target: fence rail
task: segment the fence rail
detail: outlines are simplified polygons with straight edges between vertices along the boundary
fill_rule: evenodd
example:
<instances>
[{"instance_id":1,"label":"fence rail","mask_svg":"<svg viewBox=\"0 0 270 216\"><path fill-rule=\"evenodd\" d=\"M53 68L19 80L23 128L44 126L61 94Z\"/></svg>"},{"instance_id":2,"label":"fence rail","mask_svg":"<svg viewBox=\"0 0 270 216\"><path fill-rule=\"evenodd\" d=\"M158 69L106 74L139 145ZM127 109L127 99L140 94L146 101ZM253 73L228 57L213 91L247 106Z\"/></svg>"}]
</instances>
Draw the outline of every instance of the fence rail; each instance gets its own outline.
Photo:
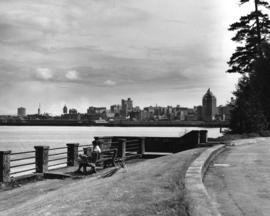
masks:
<instances>
[{"instance_id":1,"label":"fence rail","mask_svg":"<svg viewBox=\"0 0 270 216\"><path fill-rule=\"evenodd\" d=\"M67 147L58 147L56 148L50 148L50 150L56 150L63 149L67 149Z\"/></svg>"},{"instance_id":2,"label":"fence rail","mask_svg":"<svg viewBox=\"0 0 270 216\"><path fill-rule=\"evenodd\" d=\"M31 159L35 159L35 156L30 156L32 157L27 157L21 158L11 159L10 162L12 162L24 160Z\"/></svg>"},{"instance_id":3,"label":"fence rail","mask_svg":"<svg viewBox=\"0 0 270 216\"><path fill-rule=\"evenodd\" d=\"M68 154L66 152L63 152L59 153L49 154L49 156L54 156L66 154L64 155Z\"/></svg>"},{"instance_id":4,"label":"fence rail","mask_svg":"<svg viewBox=\"0 0 270 216\"><path fill-rule=\"evenodd\" d=\"M61 163L51 164L47 166L50 167L48 168L57 166L62 165L66 165L66 162L59 162Z\"/></svg>"},{"instance_id":5,"label":"fence rail","mask_svg":"<svg viewBox=\"0 0 270 216\"><path fill-rule=\"evenodd\" d=\"M27 151L23 152L16 152L9 154L11 155L15 155L24 154L35 153L35 151Z\"/></svg>"},{"instance_id":6,"label":"fence rail","mask_svg":"<svg viewBox=\"0 0 270 216\"><path fill-rule=\"evenodd\" d=\"M140 139L135 139L131 140L126 140L126 143L131 143L140 142Z\"/></svg>"},{"instance_id":7,"label":"fence rail","mask_svg":"<svg viewBox=\"0 0 270 216\"><path fill-rule=\"evenodd\" d=\"M127 143L127 147L139 146L141 144L139 143Z\"/></svg>"},{"instance_id":8,"label":"fence rail","mask_svg":"<svg viewBox=\"0 0 270 216\"><path fill-rule=\"evenodd\" d=\"M49 162L57 161L62 160L68 159L66 158L68 157L64 157L60 158L50 159Z\"/></svg>"},{"instance_id":9,"label":"fence rail","mask_svg":"<svg viewBox=\"0 0 270 216\"><path fill-rule=\"evenodd\" d=\"M10 166L10 168L13 168L25 166L33 165L36 163L30 162L32 163L27 163L21 164Z\"/></svg>"},{"instance_id":10,"label":"fence rail","mask_svg":"<svg viewBox=\"0 0 270 216\"><path fill-rule=\"evenodd\" d=\"M30 171L35 171L35 168L30 168L32 169L26 169L13 172L9 173L12 175L19 174L20 173L24 173Z\"/></svg>"},{"instance_id":11,"label":"fence rail","mask_svg":"<svg viewBox=\"0 0 270 216\"><path fill-rule=\"evenodd\" d=\"M87 145L79 145L79 147L90 147L92 145L89 144Z\"/></svg>"},{"instance_id":12,"label":"fence rail","mask_svg":"<svg viewBox=\"0 0 270 216\"><path fill-rule=\"evenodd\" d=\"M84 152L83 148L89 147L93 146L91 144L81 145L77 143L69 143L62 147L49 148L49 146L35 146L35 150L31 151L18 152L4 151L0 151L0 182L9 182L11 176L15 177L26 174L33 173L42 173L46 172L54 167L60 166L76 166L78 162L78 154ZM120 158L126 158L131 152L135 154L142 154L144 151L144 146L142 140L137 138L135 139L123 139L119 137L110 137L110 139L103 140L101 149L105 150L108 148L117 148L119 153L118 156Z\"/></svg>"}]
</instances>

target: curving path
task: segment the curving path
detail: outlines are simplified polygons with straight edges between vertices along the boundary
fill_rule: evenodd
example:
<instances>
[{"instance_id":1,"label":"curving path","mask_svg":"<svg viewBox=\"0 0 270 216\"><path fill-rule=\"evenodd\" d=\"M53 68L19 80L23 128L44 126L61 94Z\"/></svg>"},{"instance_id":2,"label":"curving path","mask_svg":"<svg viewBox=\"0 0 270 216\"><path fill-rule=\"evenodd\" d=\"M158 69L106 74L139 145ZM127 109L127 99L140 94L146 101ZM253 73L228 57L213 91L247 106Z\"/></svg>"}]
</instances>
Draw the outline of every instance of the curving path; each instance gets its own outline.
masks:
<instances>
[{"instance_id":1,"label":"curving path","mask_svg":"<svg viewBox=\"0 0 270 216\"><path fill-rule=\"evenodd\" d=\"M218 156L218 157L210 167L205 177L204 182L209 194L213 200L217 202L218 208L221 214L225 216L269 216L270 214L270 138L265 139L254 139L253 143L251 142L247 145L238 145L230 147L224 152Z\"/></svg>"}]
</instances>

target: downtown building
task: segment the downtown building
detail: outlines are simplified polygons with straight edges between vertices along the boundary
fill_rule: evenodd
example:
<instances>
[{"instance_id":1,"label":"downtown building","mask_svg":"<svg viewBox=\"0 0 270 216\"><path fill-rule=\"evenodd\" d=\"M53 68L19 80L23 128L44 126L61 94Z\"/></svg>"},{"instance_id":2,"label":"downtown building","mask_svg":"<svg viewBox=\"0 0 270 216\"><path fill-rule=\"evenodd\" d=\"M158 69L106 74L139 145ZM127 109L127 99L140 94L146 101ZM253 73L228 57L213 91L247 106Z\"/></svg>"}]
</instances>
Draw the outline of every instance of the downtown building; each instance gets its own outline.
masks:
<instances>
[{"instance_id":1,"label":"downtown building","mask_svg":"<svg viewBox=\"0 0 270 216\"><path fill-rule=\"evenodd\" d=\"M17 110L17 116L22 117L26 116L26 108L23 107L19 107Z\"/></svg>"},{"instance_id":2,"label":"downtown building","mask_svg":"<svg viewBox=\"0 0 270 216\"><path fill-rule=\"evenodd\" d=\"M216 98L210 90L210 87L205 94L202 99L202 120L205 121L211 121L215 120L216 114L217 116L217 111Z\"/></svg>"},{"instance_id":3,"label":"downtown building","mask_svg":"<svg viewBox=\"0 0 270 216\"><path fill-rule=\"evenodd\" d=\"M122 99L121 104L121 114L123 117L127 117L133 110L133 100L132 102L131 98L129 98L126 100Z\"/></svg>"}]
</instances>

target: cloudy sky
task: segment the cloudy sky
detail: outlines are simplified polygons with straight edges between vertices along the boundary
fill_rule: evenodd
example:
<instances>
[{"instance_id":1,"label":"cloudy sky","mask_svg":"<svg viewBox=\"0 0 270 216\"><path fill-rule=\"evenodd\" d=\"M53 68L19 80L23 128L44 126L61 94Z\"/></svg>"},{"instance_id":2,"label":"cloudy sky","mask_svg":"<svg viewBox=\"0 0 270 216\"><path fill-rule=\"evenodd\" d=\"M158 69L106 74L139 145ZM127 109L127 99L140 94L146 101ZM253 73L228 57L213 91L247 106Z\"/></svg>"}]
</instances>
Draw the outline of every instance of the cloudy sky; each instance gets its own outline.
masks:
<instances>
[{"instance_id":1,"label":"cloudy sky","mask_svg":"<svg viewBox=\"0 0 270 216\"><path fill-rule=\"evenodd\" d=\"M0 48L1 52L0 61L0 114L15 114L17 107L22 106L27 107L27 113L35 113L40 102L43 111L59 115L65 103L69 108L74 107L81 112L85 112L88 106L107 106L120 103L121 98L131 97L136 105L142 106L155 105L172 105L191 106L201 104L201 96L210 88L216 96L219 104L223 104L230 99L237 80L237 76L225 73L227 67L226 63L234 49L235 44L230 41L232 34L227 31L228 26L238 18L242 12L238 6L238 0L103 0L0 0Z\"/></svg>"}]
</instances>

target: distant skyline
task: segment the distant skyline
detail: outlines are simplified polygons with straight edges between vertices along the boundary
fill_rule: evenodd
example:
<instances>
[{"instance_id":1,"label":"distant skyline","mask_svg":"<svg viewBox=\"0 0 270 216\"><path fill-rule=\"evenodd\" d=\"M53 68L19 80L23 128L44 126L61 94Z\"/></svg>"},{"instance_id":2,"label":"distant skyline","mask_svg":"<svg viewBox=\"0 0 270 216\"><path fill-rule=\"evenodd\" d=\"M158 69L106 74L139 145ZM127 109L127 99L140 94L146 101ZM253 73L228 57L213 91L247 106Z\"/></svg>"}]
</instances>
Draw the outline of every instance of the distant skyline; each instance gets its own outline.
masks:
<instances>
[{"instance_id":1,"label":"distant skyline","mask_svg":"<svg viewBox=\"0 0 270 216\"><path fill-rule=\"evenodd\" d=\"M103 106L97 105L96 106L90 105L79 111L76 106L65 104L60 108L59 106L58 110L60 111L54 114L61 114L65 113L64 110L65 108L67 112L72 109L72 110L75 109L80 113L85 113L89 112L87 111L89 107L94 107L105 108L108 110L110 110L111 106L117 105L121 106L122 99L127 100L127 99L131 99L133 108L138 107L141 109L143 109L147 107L166 107L170 106L175 107L179 106L185 108L193 108L199 106L203 106L203 97L205 97L205 94L209 92L210 91L212 95L210 88L203 94L201 101L201 103L195 104L191 106L182 106L179 104L169 104L165 105L155 104L150 104L147 106L140 106L134 103L133 99L131 98L122 98L119 103L116 103L104 105ZM31 113L27 112L27 107L25 107L21 106L17 107L17 115L18 113L18 109L24 109L22 110L26 111L26 115L32 114L36 114L40 115L45 114L51 114L46 111L41 109L41 105L39 102L37 110L33 110L35 111ZM219 104L223 106L227 105L227 103L226 103L224 104ZM14 115L15 113L11 114ZM1 116L1 112L0 114Z\"/></svg>"},{"instance_id":2,"label":"distant skyline","mask_svg":"<svg viewBox=\"0 0 270 216\"><path fill-rule=\"evenodd\" d=\"M79 1L63 0L1 0L0 5L0 47L1 51L0 64L0 114L15 114L18 107L22 106L27 108L27 113L36 113L40 102L41 110L53 114L60 114L65 103L70 108L77 108L79 112L84 112L88 106L108 106L114 104L120 104L122 98L132 97L135 105L142 107L157 104L161 106L178 105L189 107L200 105L203 94L210 88L217 98L217 104L224 104L229 101L238 79L238 75L224 73L228 67L226 63L234 49L236 45L230 40L233 34L227 31L229 24L236 21L249 7L238 8L239 0L218 1L214 0L188 0L184 1L174 0L124 0L83 0Z\"/></svg>"}]
</instances>

